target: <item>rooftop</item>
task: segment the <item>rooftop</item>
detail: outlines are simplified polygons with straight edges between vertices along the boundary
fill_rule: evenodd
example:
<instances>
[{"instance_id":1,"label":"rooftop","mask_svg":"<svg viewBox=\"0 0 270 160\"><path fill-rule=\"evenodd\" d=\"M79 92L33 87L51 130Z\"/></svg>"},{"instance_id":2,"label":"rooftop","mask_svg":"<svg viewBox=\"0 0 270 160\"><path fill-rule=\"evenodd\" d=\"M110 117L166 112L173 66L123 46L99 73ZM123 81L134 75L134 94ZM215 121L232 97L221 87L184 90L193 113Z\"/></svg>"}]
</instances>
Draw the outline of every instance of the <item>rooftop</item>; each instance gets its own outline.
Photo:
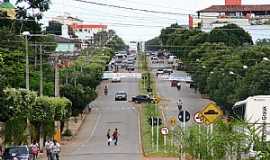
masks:
<instances>
[{"instance_id":1,"label":"rooftop","mask_svg":"<svg viewBox=\"0 0 270 160\"><path fill-rule=\"evenodd\" d=\"M9 2L4 2L0 4L0 9L4 9L2 8L7 9L15 9L15 6Z\"/></svg>"},{"instance_id":2,"label":"rooftop","mask_svg":"<svg viewBox=\"0 0 270 160\"><path fill-rule=\"evenodd\" d=\"M213 5L205 9L198 11L199 12L259 12L259 11L263 12L270 11L270 4L264 4L260 5Z\"/></svg>"},{"instance_id":3,"label":"rooftop","mask_svg":"<svg viewBox=\"0 0 270 160\"><path fill-rule=\"evenodd\" d=\"M75 24L71 26L73 29L106 29L107 27L107 25L97 24Z\"/></svg>"},{"instance_id":4,"label":"rooftop","mask_svg":"<svg viewBox=\"0 0 270 160\"><path fill-rule=\"evenodd\" d=\"M55 41L58 43L79 43L80 41L76 39L72 39L66 38L56 35L53 37L55 37Z\"/></svg>"}]
</instances>

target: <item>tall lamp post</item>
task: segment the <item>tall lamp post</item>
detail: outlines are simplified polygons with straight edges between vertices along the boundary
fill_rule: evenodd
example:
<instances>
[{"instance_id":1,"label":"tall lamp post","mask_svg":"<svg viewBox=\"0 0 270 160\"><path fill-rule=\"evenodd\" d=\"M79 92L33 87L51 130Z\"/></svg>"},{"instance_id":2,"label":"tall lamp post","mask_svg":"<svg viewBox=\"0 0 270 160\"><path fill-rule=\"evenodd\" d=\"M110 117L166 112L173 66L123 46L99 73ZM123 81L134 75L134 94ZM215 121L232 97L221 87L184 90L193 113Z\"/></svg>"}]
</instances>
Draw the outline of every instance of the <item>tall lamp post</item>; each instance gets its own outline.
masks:
<instances>
[{"instance_id":1,"label":"tall lamp post","mask_svg":"<svg viewBox=\"0 0 270 160\"><path fill-rule=\"evenodd\" d=\"M29 31L25 31L21 34L25 37L25 43L26 57L26 70L25 68L26 74L26 89L28 90L30 89L29 80L29 53L28 53L29 51L28 46L29 48L28 43L28 36L30 36L30 32Z\"/></svg>"}]
</instances>

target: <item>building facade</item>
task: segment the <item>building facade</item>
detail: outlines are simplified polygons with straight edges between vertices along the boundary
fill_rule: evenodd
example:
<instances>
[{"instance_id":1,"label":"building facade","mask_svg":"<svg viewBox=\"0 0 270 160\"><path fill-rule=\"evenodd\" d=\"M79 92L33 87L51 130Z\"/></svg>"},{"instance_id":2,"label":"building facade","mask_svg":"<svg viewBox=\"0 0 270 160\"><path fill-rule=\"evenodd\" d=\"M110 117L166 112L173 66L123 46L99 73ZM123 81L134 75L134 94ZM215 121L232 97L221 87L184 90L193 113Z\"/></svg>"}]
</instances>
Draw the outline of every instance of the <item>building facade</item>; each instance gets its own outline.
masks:
<instances>
[{"instance_id":1,"label":"building facade","mask_svg":"<svg viewBox=\"0 0 270 160\"><path fill-rule=\"evenodd\" d=\"M99 24L92 24L80 23L76 23L72 25L71 26L71 27L73 30L76 36L78 36L78 39L85 40L89 40L94 38L94 34L96 34L98 32L102 31L106 31L107 29L107 25Z\"/></svg>"},{"instance_id":2,"label":"building facade","mask_svg":"<svg viewBox=\"0 0 270 160\"><path fill-rule=\"evenodd\" d=\"M240 0L225 0L225 5L213 5L207 8L201 10L197 12L197 16L189 16L189 28L200 28L204 31L210 31L214 28L223 26L227 24L233 23L238 25L243 28L251 34L251 36L256 37L254 40L264 38L270 38L270 35L260 36L257 34L258 30L266 30L270 29L270 4L258 5L243 5ZM253 34L256 33L256 35Z\"/></svg>"}]
</instances>

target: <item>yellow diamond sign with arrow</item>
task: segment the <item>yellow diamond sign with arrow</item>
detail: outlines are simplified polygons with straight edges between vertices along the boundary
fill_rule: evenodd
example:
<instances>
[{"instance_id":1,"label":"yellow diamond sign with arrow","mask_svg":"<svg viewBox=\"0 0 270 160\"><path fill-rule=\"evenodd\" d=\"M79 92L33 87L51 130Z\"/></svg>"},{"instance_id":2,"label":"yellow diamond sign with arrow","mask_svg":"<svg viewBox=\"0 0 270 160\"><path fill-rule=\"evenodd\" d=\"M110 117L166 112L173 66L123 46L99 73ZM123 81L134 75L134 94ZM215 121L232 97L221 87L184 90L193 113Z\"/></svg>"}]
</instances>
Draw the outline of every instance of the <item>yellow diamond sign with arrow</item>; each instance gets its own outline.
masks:
<instances>
[{"instance_id":1,"label":"yellow diamond sign with arrow","mask_svg":"<svg viewBox=\"0 0 270 160\"><path fill-rule=\"evenodd\" d=\"M215 122L217 119L223 115L223 111L220 108L220 107L213 103L208 104L201 112L200 111L202 118L203 116L203 119L204 123L208 125Z\"/></svg>"}]
</instances>

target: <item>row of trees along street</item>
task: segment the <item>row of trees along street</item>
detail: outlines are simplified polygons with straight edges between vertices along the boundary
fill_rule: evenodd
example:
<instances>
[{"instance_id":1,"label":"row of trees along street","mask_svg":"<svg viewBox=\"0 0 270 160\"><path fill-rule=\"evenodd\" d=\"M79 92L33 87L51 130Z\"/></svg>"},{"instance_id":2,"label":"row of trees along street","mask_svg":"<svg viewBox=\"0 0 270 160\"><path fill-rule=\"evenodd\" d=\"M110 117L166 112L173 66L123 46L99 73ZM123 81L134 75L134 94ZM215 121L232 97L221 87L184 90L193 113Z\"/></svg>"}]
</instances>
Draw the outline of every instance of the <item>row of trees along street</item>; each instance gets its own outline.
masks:
<instances>
[{"instance_id":1,"label":"row of trees along street","mask_svg":"<svg viewBox=\"0 0 270 160\"><path fill-rule=\"evenodd\" d=\"M16 11L18 19L10 19L4 12L0 16L0 38L1 36L0 45L0 121L5 123L4 132L5 144L24 144L31 139L36 141L40 138L51 137L55 132L55 121L61 121L61 130L71 116L78 116L89 103L96 98L96 86L100 83L102 74L106 65L110 60L115 50L121 49L126 47L122 39L116 35L114 31L105 32L104 35L112 34L112 37L106 36L106 40L101 36L102 42L100 46L103 49L93 48L89 48L82 51L81 55L68 65L59 65L60 69L60 98L54 97L55 73L54 75L55 65L52 60L51 53L54 53L57 44L54 37L46 34L41 29L42 24L38 21L42 19L42 13L49 9L49 1L45 0L37 1L21 0L17 0L17 3L25 3L29 4L26 9L20 5ZM28 37L29 47L30 90L20 89L26 87L25 70L26 65L25 50L26 46L25 41L25 37L21 36L23 31L28 31L33 35L41 35ZM27 10L37 9L41 12L35 15L27 14ZM40 93L40 82L41 78L40 73L43 73L43 93ZM40 61L40 53L42 53L43 62ZM41 65L43 70L38 69Z\"/></svg>"},{"instance_id":2,"label":"row of trees along street","mask_svg":"<svg viewBox=\"0 0 270 160\"><path fill-rule=\"evenodd\" d=\"M260 95L270 95L270 60L270 50L269 39L258 40L254 45L250 35L237 25L231 24L216 28L209 32L204 32L197 30L188 30L183 28L177 24L173 24L163 29L158 37L146 42L146 50L166 51L170 52L177 56L184 64L183 70L189 73L196 84L199 91L217 103L226 112L227 116L231 113L231 108L235 102L245 99L249 96ZM216 160L225 159L240 159L242 153L247 153L254 150L259 151L256 156L266 160L270 158L270 145L266 143L257 133L259 128L255 128L252 124L246 124L245 122L234 119L229 122L220 121L216 123L211 127L204 125L198 125L194 124L185 129L178 127L168 135L168 138L174 137L175 142L168 147L167 152L176 152L178 156L185 156L189 159ZM240 127L242 131L239 131Z\"/></svg>"},{"instance_id":3,"label":"row of trees along street","mask_svg":"<svg viewBox=\"0 0 270 160\"><path fill-rule=\"evenodd\" d=\"M197 30L187 30L176 24L172 24L171 26L164 29L162 29L160 36L146 42L146 48L152 50L165 50L174 54L184 62L185 66L184 70L191 74L192 78L196 83L200 93L208 95L211 99L220 105L224 109L229 112L234 103L237 101L245 99L249 96L260 95L269 95L270 93L269 86L270 74L270 49L269 40L258 40L254 45L251 36L241 28L234 24L229 24L225 26L213 29L212 31L208 33Z\"/></svg>"}]
</instances>

